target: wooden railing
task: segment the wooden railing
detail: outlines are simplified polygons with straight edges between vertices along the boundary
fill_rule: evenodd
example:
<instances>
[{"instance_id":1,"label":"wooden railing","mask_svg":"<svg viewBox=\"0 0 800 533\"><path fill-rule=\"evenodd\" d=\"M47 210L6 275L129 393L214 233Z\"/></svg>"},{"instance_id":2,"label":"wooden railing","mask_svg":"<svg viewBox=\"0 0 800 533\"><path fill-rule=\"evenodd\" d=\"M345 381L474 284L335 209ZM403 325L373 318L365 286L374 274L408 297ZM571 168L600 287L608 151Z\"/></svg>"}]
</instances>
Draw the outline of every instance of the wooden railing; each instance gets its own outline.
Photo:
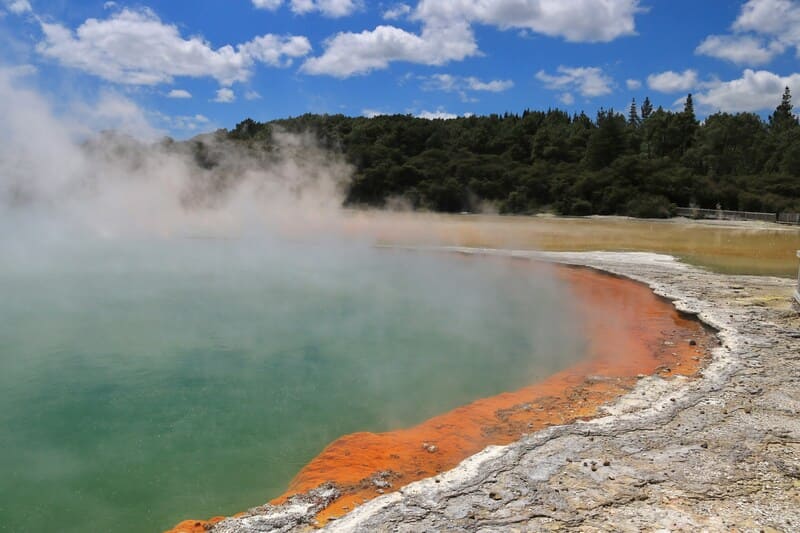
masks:
<instances>
[{"instance_id":1,"label":"wooden railing","mask_svg":"<svg viewBox=\"0 0 800 533\"><path fill-rule=\"evenodd\" d=\"M800 269L798 272L798 281L795 292L795 298L797 301L799 305L800 303ZM797 252L797 257L800 258L800 251Z\"/></svg>"},{"instance_id":2,"label":"wooden railing","mask_svg":"<svg viewBox=\"0 0 800 533\"><path fill-rule=\"evenodd\" d=\"M755 212L706 209L686 207L680 207L676 209L676 215L696 219L738 220L753 220L771 222L777 222L777 215L773 213Z\"/></svg>"},{"instance_id":3,"label":"wooden railing","mask_svg":"<svg viewBox=\"0 0 800 533\"><path fill-rule=\"evenodd\" d=\"M780 213L777 220L779 223L788 224L800 225L800 213Z\"/></svg>"}]
</instances>

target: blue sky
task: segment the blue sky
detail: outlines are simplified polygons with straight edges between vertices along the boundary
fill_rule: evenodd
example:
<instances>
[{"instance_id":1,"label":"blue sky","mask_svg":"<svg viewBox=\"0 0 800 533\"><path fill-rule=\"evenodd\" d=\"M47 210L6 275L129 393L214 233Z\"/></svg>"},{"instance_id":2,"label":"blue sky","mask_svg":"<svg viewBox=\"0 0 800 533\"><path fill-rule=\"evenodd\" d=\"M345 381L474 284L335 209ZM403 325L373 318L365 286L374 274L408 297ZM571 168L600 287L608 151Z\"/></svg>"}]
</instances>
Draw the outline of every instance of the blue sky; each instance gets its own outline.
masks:
<instances>
[{"instance_id":1,"label":"blue sky","mask_svg":"<svg viewBox=\"0 0 800 533\"><path fill-rule=\"evenodd\" d=\"M0 62L4 74L43 93L56 109L82 109L97 127L122 121L182 138L219 127L230 128L247 116L261 121L310 112L358 115L405 113L434 118L556 107L593 114L600 107L626 109L634 96L639 102L649 95L654 104L673 108L691 91L701 115L719 110L767 112L776 106L786 84L800 94L798 51L800 44L800 0L433 0L372 2L364 0L156 0L127 1L0 0Z\"/></svg>"}]
</instances>

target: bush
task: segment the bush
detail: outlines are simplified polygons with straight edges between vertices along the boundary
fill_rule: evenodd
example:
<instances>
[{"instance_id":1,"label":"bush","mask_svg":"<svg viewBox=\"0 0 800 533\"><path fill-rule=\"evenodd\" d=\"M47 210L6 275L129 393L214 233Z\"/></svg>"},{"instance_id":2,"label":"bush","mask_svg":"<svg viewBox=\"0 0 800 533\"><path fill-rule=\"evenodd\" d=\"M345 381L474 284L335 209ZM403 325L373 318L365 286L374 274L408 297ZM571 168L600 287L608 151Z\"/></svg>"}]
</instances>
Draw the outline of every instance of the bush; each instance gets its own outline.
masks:
<instances>
[{"instance_id":1,"label":"bush","mask_svg":"<svg viewBox=\"0 0 800 533\"><path fill-rule=\"evenodd\" d=\"M666 197L658 195L642 195L629 201L626 205L626 215L639 218L668 218L673 215L674 207Z\"/></svg>"},{"instance_id":2,"label":"bush","mask_svg":"<svg viewBox=\"0 0 800 533\"><path fill-rule=\"evenodd\" d=\"M577 216L587 216L592 214L593 212L592 204L588 201L584 199L578 199L573 202L570 208L569 214Z\"/></svg>"}]
</instances>

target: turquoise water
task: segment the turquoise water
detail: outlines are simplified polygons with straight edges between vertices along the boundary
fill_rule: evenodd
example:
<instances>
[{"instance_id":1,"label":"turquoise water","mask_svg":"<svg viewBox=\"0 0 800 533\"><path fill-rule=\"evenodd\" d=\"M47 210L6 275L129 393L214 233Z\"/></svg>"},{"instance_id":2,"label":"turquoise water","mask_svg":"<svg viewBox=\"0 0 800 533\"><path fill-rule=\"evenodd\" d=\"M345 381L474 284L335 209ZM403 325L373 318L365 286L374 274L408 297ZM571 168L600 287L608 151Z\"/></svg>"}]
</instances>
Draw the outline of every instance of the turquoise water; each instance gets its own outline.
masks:
<instances>
[{"instance_id":1,"label":"turquoise water","mask_svg":"<svg viewBox=\"0 0 800 533\"><path fill-rule=\"evenodd\" d=\"M282 492L293 475L328 443L347 432L386 430L413 424L474 399L517 388L569 365L585 350L571 323L567 291L547 276L497 261L379 250L354 244L297 244L251 239L234 241L210 240L87 241L2 244L0 267L0 530L19 532L159 531L185 519L232 513L262 503Z\"/></svg>"}]
</instances>

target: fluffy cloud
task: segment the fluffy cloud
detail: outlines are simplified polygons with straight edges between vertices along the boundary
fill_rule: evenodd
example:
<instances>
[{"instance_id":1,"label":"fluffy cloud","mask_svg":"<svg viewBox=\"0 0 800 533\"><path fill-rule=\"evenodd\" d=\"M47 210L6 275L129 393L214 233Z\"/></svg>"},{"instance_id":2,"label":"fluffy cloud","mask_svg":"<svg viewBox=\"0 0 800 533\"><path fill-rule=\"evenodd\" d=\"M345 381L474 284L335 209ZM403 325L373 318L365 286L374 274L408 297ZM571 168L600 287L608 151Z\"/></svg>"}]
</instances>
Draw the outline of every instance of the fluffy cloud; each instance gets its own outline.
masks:
<instances>
[{"instance_id":1,"label":"fluffy cloud","mask_svg":"<svg viewBox=\"0 0 800 533\"><path fill-rule=\"evenodd\" d=\"M424 110L416 115L419 119L420 118L432 120L448 120L458 118L458 115L451 113L449 113L442 108L439 108L435 111L430 111Z\"/></svg>"},{"instance_id":2,"label":"fluffy cloud","mask_svg":"<svg viewBox=\"0 0 800 533\"><path fill-rule=\"evenodd\" d=\"M362 110L362 116L366 117L367 118L374 118L378 116L382 116L387 114L387 113L374 109L367 108Z\"/></svg>"},{"instance_id":3,"label":"fluffy cloud","mask_svg":"<svg viewBox=\"0 0 800 533\"><path fill-rule=\"evenodd\" d=\"M468 100L467 92L492 92L497 93L506 91L514 87L514 82L511 80L496 80L484 81L472 76L466 77L456 76L448 74L435 74L429 77L423 77L423 83L422 88L426 90L434 90L448 92L456 92L460 94L463 100Z\"/></svg>"},{"instance_id":4,"label":"fluffy cloud","mask_svg":"<svg viewBox=\"0 0 800 533\"><path fill-rule=\"evenodd\" d=\"M800 41L800 6L797 2L790 0L748 0L742 7L741 11L733 25L734 31L750 31L782 37L795 42Z\"/></svg>"},{"instance_id":5,"label":"fluffy cloud","mask_svg":"<svg viewBox=\"0 0 800 533\"><path fill-rule=\"evenodd\" d=\"M358 74L364 74L376 69L384 69L393 61L402 61L430 65L441 65L453 60L460 60L478 53L477 45L470 27L465 23L459 23L440 28L426 26L419 35L391 26L378 26L375 30L358 33L342 32L327 41L325 53L321 56L307 59L301 70L310 74L325 74L343 78Z\"/></svg>"},{"instance_id":6,"label":"fluffy cloud","mask_svg":"<svg viewBox=\"0 0 800 533\"><path fill-rule=\"evenodd\" d=\"M331 75L342 78L385 68L394 60L429 65L439 65L477 55L479 51L472 28L472 24L483 24L503 29L522 29L575 42L607 42L622 36L635 34L635 15L641 11L638 0L481 0L420 0L416 8L410 11L410 19L421 24L421 31L416 33L388 25L381 25L372 30L339 33L327 41L325 51L321 56L308 59L302 68L306 73ZM406 10L394 8L384 13L390 18L403 16Z\"/></svg>"},{"instance_id":7,"label":"fluffy cloud","mask_svg":"<svg viewBox=\"0 0 800 533\"><path fill-rule=\"evenodd\" d=\"M761 65L769 63L774 57L782 53L788 48L794 47L800 57L800 2L792 0L749 0L743 4L737 18L732 25L733 35L710 35L696 48L696 53L724 59L741 65Z\"/></svg>"},{"instance_id":8,"label":"fluffy cloud","mask_svg":"<svg viewBox=\"0 0 800 533\"><path fill-rule=\"evenodd\" d=\"M351 14L360 8L360 2L356 0L291 0L290 4L293 12L299 14L303 14L311 12L319 12L325 16L332 17L343 17Z\"/></svg>"},{"instance_id":9,"label":"fluffy cloud","mask_svg":"<svg viewBox=\"0 0 800 533\"><path fill-rule=\"evenodd\" d=\"M73 32L60 24L40 22L45 39L36 46L40 54L66 65L117 83L139 85L152 85L172 82L175 77L212 77L224 85L249 79L256 61L277 67L290 65L292 58L306 56L311 50L311 45L306 37L265 35L236 46L226 45L216 49L199 37L183 38L176 26L164 23L149 9L136 10L124 9L103 20L88 19Z\"/></svg>"},{"instance_id":10,"label":"fluffy cloud","mask_svg":"<svg viewBox=\"0 0 800 533\"><path fill-rule=\"evenodd\" d=\"M656 91L667 93L671 93L684 91L688 91L697 86L698 82L697 71L688 69L680 73L673 71L667 71L656 74L652 74L647 77L647 83L649 88Z\"/></svg>"},{"instance_id":11,"label":"fluffy cloud","mask_svg":"<svg viewBox=\"0 0 800 533\"><path fill-rule=\"evenodd\" d=\"M574 42L608 42L622 36L635 34L635 15L641 11L638 0L493 0L421 0L418 5L414 17L422 21L439 23L451 20L462 20L495 26L504 29L528 29L541 34L562 38Z\"/></svg>"},{"instance_id":12,"label":"fluffy cloud","mask_svg":"<svg viewBox=\"0 0 800 533\"><path fill-rule=\"evenodd\" d=\"M613 81L599 67L573 67L559 66L555 75L549 74L542 70L536 73L535 77L544 84L546 88L559 91L577 91L583 96L589 98L608 94L612 92ZM564 99L575 101L571 94L564 94L560 97L565 104Z\"/></svg>"},{"instance_id":13,"label":"fluffy cloud","mask_svg":"<svg viewBox=\"0 0 800 533\"><path fill-rule=\"evenodd\" d=\"M503 92L514 87L514 82L511 80L493 80L486 82L480 80L474 77L469 77L465 79L468 89L475 91L498 92Z\"/></svg>"},{"instance_id":14,"label":"fluffy cloud","mask_svg":"<svg viewBox=\"0 0 800 533\"><path fill-rule=\"evenodd\" d=\"M0 76L10 79L17 79L32 76L38 73L38 70L36 66L29 64L19 64L21 65L9 66L11 67L0 66Z\"/></svg>"},{"instance_id":15,"label":"fluffy cloud","mask_svg":"<svg viewBox=\"0 0 800 533\"><path fill-rule=\"evenodd\" d=\"M785 50L784 45L777 41L766 43L761 39L752 36L740 35L710 35L696 48L695 53L727 60L737 64L760 65L768 63L777 55Z\"/></svg>"},{"instance_id":16,"label":"fluffy cloud","mask_svg":"<svg viewBox=\"0 0 800 533\"><path fill-rule=\"evenodd\" d=\"M409 5L405 4L398 4L383 12L383 18L386 20L395 20L403 18L407 16L411 13L412 9Z\"/></svg>"},{"instance_id":17,"label":"fluffy cloud","mask_svg":"<svg viewBox=\"0 0 800 533\"><path fill-rule=\"evenodd\" d=\"M779 104L784 88L788 86L796 95L800 90L800 74L792 74L788 76L780 76L774 73L763 70L756 71L746 68L741 78L733 80L711 84L709 89L704 92L694 95L695 101L709 111L744 112L755 112L773 109Z\"/></svg>"},{"instance_id":18,"label":"fluffy cloud","mask_svg":"<svg viewBox=\"0 0 800 533\"><path fill-rule=\"evenodd\" d=\"M209 129L210 125L210 120L202 114L172 116L156 112L151 113L153 121L166 128L172 131L185 132L191 133L196 132L202 128Z\"/></svg>"},{"instance_id":19,"label":"fluffy cloud","mask_svg":"<svg viewBox=\"0 0 800 533\"><path fill-rule=\"evenodd\" d=\"M9 11L13 13L18 15L26 13L32 12L32 7L28 0L5 0L4 3Z\"/></svg>"},{"instance_id":20,"label":"fluffy cloud","mask_svg":"<svg viewBox=\"0 0 800 533\"><path fill-rule=\"evenodd\" d=\"M252 90L250 90L246 92L244 96L246 100L251 101L258 100L262 98L260 94L256 91Z\"/></svg>"},{"instance_id":21,"label":"fluffy cloud","mask_svg":"<svg viewBox=\"0 0 800 533\"><path fill-rule=\"evenodd\" d=\"M349 15L360 8L361 4L359 0L290 0L289 4L292 11L297 14L304 14L314 12L318 12L325 16L335 18ZM251 0L255 8L273 11L279 8L283 4L283 0Z\"/></svg>"},{"instance_id":22,"label":"fluffy cloud","mask_svg":"<svg viewBox=\"0 0 800 533\"><path fill-rule=\"evenodd\" d=\"M575 102L574 96L570 93L563 93L558 98L560 102L566 105L573 105Z\"/></svg>"},{"instance_id":23,"label":"fluffy cloud","mask_svg":"<svg viewBox=\"0 0 800 533\"><path fill-rule=\"evenodd\" d=\"M216 92L216 96L213 101L219 103L230 103L234 102L236 98L234 91L228 88L221 88Z\"/></svg>"},{"instance_id":24,"label":"fluffy cloud","mask_svg":"<svg viewBox=\"0 0 800 533\"><path fill-rule=\"evenodd\" d=\"M642 84L640 80L634 79L627 79L626 82L626 87L630 90L637 90L641 88Z\"/></svg>"},{"instance_id":25,"label":"fluffy cloud","mask_svg":"<svg viewBox=\"0 0 800 533\"><path fill-rule=\"evenodd\" d=\"M284 0L251 0L255 8L273 11L280 7Z\"/></svg>"},{"instance_id":26,"label":"fluffy cloud","mask_svg":"<svg viewBox=\"0 0 800 533\"><path fill-rule=\"evenodd\" d=\"M188 99L192 98L191 93L185 90L181 89L172 89L167 95L168 98L179 99Z\"/></svg>"}]
</instances>

